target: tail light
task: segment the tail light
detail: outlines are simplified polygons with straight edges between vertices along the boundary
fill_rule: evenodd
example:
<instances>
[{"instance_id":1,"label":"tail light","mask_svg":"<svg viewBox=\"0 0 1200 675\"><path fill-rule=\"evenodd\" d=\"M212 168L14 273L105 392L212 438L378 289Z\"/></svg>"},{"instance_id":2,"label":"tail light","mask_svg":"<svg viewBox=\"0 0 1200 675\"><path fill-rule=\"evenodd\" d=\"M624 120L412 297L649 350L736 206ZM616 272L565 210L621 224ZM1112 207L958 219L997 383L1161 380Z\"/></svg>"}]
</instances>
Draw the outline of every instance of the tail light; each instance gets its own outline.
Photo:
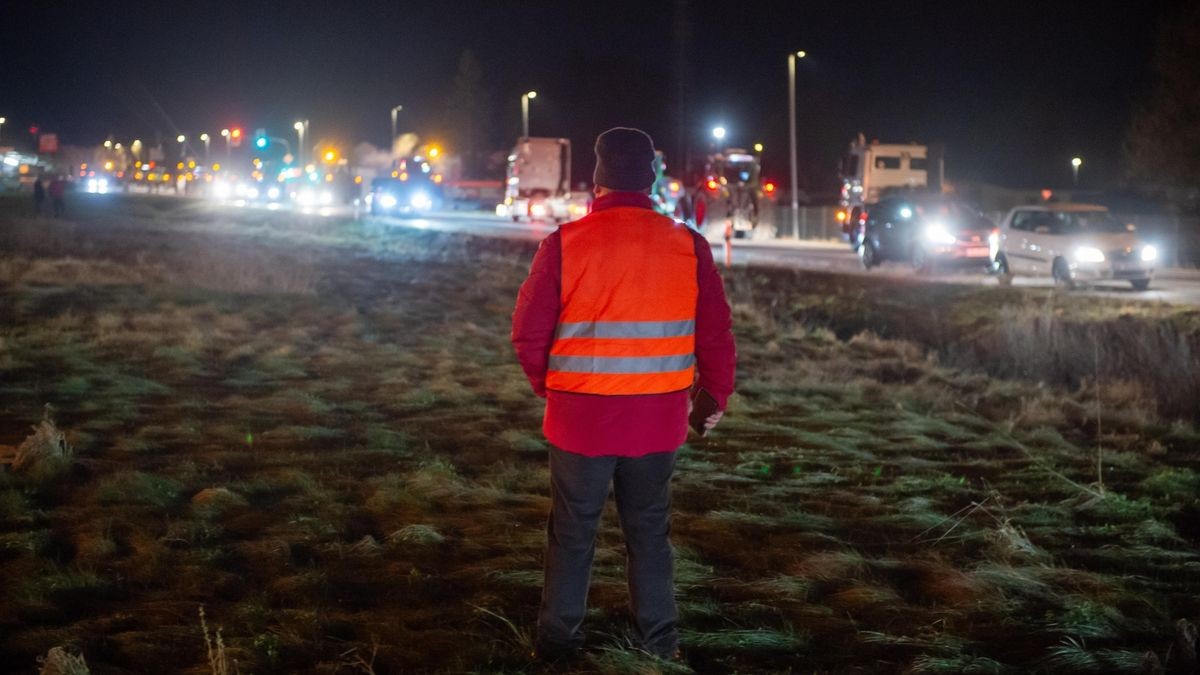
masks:
<instances>
[{"instance_id":1,"label":"tail light","mask_svg":"<svg viewBox=\"0 0 1200 675\"><path fill-rule=\"evenodd\" d=\"M706 183L707 189L714 192L718 189L719 185L715 179L709 179Z\"/></svg>"},{"instance_id":2,"label":"tail light","mask_svg":"<svg viewBox=\"0 0 1200 675\"><path fill-rule=\"evenodd\" d=\"M776 185L772 182L766 182L763 187L764 192L769 195L774 194L776 189Z\"/></svg>"}]
</instances>

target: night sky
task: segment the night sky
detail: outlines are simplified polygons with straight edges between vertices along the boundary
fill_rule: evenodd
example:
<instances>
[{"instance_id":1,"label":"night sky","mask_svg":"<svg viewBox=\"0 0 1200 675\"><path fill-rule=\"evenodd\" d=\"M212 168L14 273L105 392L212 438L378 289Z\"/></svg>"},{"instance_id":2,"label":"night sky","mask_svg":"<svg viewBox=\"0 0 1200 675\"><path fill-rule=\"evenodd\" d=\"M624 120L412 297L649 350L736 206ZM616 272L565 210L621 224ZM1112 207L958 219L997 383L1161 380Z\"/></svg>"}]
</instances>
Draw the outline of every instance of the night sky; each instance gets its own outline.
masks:
<instances>
[{"instance_id":1,"label":"night sky","mask_svg":"<svg viewBox=\"0 0 1200 675\"><path fill-rule=\"evenodd\" d=\"M8 116L4 143L35 122L72 144L97 144L111 132L118 140L216 131L231 125L289 135L294 119L309 118L314 139L386 143L392 105L404 104L400 128L424 133L437 127L461 53L470 48L481 63L491 108L492 146L506 149L519 132L519 94L533 88L539 92L531 111L531 134L569 136L577 146L577 163L591 167L590 144L597 132L618 124L645 127L671 158L707 150L711 126L723 122L735 144L765 143L766 176L784 179L787 174L786 53L799 48L809 53L798 74L801 180L815 192L831 187L838 157L858 131L886 142L944 142L948 177L1027 187L1068 185L1073 154L1086 159L1080 180L1086 187L1106 185L1120 177L1120 146L1131 110L1154 83L1151 63L1157 26L1180 5L1177 1L1129 3L1061 2L624 2L586 3L531 0L502 2L210 3L205 2L107 3L26 2L5 4L0 49L0 116ZM686 126L680 126L680 81L686 105Z\"/></svg>"}]
</instances>

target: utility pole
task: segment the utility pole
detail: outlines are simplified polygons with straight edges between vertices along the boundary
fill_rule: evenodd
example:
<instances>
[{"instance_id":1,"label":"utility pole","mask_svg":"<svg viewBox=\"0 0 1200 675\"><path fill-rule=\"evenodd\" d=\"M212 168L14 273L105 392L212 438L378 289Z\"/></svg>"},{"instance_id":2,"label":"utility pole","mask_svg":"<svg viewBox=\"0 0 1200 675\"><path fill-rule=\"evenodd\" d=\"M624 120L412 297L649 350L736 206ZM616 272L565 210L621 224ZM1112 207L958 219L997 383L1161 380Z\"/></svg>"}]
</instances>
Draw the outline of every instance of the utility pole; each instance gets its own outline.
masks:
<instances>
[{"instance_id":1,"label":"utility pole","mask_svg":"<svg viewBox=\"0 0 1200 675\"><path fill-rule=\"evenodd\" d=\"M789 129L790 137L790 155L791 183L790 187L791 205L791 220L793 237L799 238L798 170L796 116L796 90L795 79L797 58L806 58L806 51L790 52L788 58Z\"/></svg>"}]
</instances>

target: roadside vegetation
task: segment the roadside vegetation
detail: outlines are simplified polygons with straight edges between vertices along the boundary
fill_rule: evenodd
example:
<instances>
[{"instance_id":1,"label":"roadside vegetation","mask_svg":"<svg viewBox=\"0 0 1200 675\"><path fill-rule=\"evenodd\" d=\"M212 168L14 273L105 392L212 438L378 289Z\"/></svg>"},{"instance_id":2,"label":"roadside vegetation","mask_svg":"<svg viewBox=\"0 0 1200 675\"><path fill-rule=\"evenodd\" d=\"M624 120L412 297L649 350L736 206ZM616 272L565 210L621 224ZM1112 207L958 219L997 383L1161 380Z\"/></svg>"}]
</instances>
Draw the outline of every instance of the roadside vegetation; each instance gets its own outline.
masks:
<instances>
[{"instance_id":1,"label":"roadside vegetation","mask_svg":"<svg viewBox=\"0 0 1200 675\"><path fill-rule=\"evenodd\" d=\"M538 400L530 393L508 344L509 316L534 245L275 213L224 211L177 200L73 202L73 221L23 219L14 204L0 204L0 456L46 447L44 460L0 469L0 672L30 672L53 661L64 672L553 672L528 658L539 590L548 488ZM1200 614L1200 362L1200 314L1172 306L1098 299L1056 292L924 284L783 270L737 269L725 273L739 340L739 394L713 437L681 448L674 494L677 579L687 665L659 662L630 647L621 541L614 512L607 514L599 538L588 623L592 641L576 672L1134 673L1183 670Z\"/></svg>"}]
</instances>

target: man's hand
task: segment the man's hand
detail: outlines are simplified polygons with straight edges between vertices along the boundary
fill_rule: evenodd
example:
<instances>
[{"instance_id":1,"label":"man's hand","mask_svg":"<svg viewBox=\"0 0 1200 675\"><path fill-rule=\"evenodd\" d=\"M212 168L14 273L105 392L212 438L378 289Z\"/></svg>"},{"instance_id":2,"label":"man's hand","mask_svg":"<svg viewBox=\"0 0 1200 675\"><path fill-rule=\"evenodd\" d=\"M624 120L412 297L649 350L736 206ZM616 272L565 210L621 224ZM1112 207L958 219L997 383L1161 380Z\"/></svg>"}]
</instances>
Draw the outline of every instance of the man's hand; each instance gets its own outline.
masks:
<instances>
[{"instance_id":1,"label":"man's hand","mask_svg":"<svg viewBox=\"0 0 1200 675\"><path fill-rule=\"evenodd\" d=\"M704 425L706 432L712 430L719 422L723 416L723 411L717 411L706 419Z\"/></svg>"}]
</instances>

